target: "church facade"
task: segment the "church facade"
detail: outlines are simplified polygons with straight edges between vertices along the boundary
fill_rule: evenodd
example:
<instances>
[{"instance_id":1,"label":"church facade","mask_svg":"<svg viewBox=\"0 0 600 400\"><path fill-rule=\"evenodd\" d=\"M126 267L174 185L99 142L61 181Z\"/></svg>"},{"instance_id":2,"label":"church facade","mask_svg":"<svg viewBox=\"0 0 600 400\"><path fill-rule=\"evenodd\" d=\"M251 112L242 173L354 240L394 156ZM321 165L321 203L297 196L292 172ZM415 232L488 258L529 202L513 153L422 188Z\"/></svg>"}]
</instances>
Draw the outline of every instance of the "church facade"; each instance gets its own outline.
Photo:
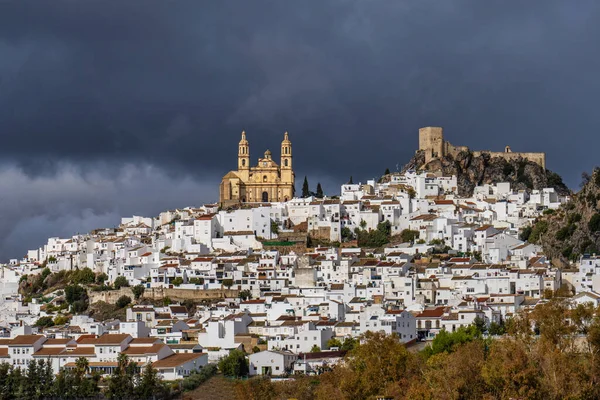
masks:
<instances>
[{"instance_id":1,"label":"church facade","mask_svg":"<svg viewBox=\"0 0 600 400\"><path fill-rule=\"evenodd\" d=\"M284 135L284 139L281 144L281 151L280 166L273 160L270 150L266 151L256 166L250 167L250 158L249 143L246 137L246 133L243 131L238 150L238 167L237 171L231 171L224 176L220 185L220 204L224 207L247 202L284 202L293 198L295 190L295 177L292 166L292 146L287 131Z\"/></svg>"}]
</instances>

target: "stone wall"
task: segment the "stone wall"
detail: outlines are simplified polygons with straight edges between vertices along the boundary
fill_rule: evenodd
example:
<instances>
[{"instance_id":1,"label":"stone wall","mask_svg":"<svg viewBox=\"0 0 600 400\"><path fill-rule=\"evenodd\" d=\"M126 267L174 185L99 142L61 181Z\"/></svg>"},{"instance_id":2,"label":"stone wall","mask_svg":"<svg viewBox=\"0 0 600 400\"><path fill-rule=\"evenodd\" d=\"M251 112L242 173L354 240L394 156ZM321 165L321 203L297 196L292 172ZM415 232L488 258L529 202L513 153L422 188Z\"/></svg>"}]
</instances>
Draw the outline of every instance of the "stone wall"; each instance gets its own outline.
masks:
<instances>
[{"instance_id":1,"label":"stone wall","mask_svg":"<svg viewBox=\"0 0 600 400\"><path fill-rule=\"evenodd\" d=\"M545 153L518 152L500 152L480 151L476 151L472 154L477 157L485 153L489 154L491 158L492 157L503 158L508 161L515 160L522 158L538 164L545 169L546 167Z\"/></svg>"},{"instance_id":2,"label":"stone wall","mask_svg":"<svg viewBox=\"0 0 600 400\"><path fill-rule=\"evenodd\" d=\"M160 299L167 297L174 301L209 299L232 298L237 298L240 290L230 289L216 289L202 290L190 289L168 288L146 288L143 297L151 299ZM101 301L112 304L116 303L117 299L124 295L134 298L131 288L122 288L119 290L115 290L99 292L88 291L89 300L91 304Z\"/></svg>"}]
</instances>

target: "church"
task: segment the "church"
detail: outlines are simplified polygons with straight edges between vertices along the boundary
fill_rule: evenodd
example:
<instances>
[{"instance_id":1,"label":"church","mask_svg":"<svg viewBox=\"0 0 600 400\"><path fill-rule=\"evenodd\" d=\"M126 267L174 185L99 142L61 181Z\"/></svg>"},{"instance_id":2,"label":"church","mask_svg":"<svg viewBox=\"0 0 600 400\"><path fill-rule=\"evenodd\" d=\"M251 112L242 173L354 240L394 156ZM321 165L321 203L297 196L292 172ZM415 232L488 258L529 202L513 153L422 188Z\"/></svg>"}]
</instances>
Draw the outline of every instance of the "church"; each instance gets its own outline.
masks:
<instances>
[{"instance_id":1,"label":"church","mask_svg":"<svg viewBox=\"0 0 600 400\"><path fill-rule=\"evenodd\" d=\"M259 158L257 166L250 167L250 158L249 143L243 130L238 150L238 171L231 171L224 176L220 185L220 205L224 207L246 202L284 202L293 198L295 190L295 177L292 167L292 145L286 131L281 146L280 166L272 158L271 150L267 150L262 158Z\"/></svg>"}]
</instances>

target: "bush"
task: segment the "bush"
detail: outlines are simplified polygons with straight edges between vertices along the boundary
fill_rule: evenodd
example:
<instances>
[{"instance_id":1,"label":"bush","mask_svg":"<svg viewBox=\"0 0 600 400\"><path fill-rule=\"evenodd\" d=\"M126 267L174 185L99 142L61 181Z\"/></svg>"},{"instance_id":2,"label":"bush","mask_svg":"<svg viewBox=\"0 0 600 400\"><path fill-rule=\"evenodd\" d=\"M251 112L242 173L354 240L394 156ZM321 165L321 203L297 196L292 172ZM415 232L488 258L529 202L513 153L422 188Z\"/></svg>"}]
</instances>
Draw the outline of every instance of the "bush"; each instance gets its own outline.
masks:
<instances>
[{"instance_id":1,"label":"bush","mask_svg":"<svg viewBox=\"0 0 600 400\"><path fill-rule=\"evenodd\" d=\"M182 383L182 387L184 391L190 391L195 389L199 386L217 373L217 367L213 364L208 364L199 371L194 371L187 377L183 379Z\"/></svg>"},{"instance_id":2,"label":"bush","mask_svg":"<svg viewBox=\"0 0 600 400\"><path fill-rule=\"evenodd\" d=\"M129 296L124 295L120 297L119 297L116 303L116 304L119 308L123 308L130 304L132 300Z\"/></svg>"},{"instance_id":3,"label":"bush","mask_svg":"<svg viewBox=\"0 0 600 400\"><path fill-rule=\"evenodd\" d=\"M589 222L588 223L588 228L593 232L600 231L600 214L596 213L591 217Z\"/></svg>"},{"instance_id":4,"label":"bush","mask_svg":"<svg viewBox=\"0 0 600 400\"><path fill-rule=\"evenodd\" d=\"M532 227L530 226L528 226L522 229L520 236L520 239L527 242L532 232Z\"/></svg>"},{"instance_id":5,"label":"bush","mask_svg":"<svg viewBox=\"0 0 600 400\"><path fill-rule=\"evenodd\" d=\"M53 321L52 317L48 316L44 316L39 318L34 325L35 326L41 328L51 327L55 325L54 321Z\"/></svg>"},{"instance_id":6,"label":"bush","mask_svg":"<svg viewBox=\"0 0 600 400\"><path fill-rule=\"evenodd\" d=\"M129 283L127 279L123 276L120 276L116 278L113 285L117 290L121 288L122 287L129 287Z\"/></svg>"},{"instance_id":7,"label":"bush","mask_svg":"<svg viewBox=\"0 0 600 400\"><path fill-rule=\"evenodd\" d=\"M543 234L547 232L548 228L548 222L544 220L540 220L542 221L537 222L533 228L529 237L529 242L533 243L537 243Z\"/></svg>"},{"instance_id":8,"label":"bush","mask_svg":"<svg viewBox=\"0 0 600 400\"><path fill-rule=\"evenodd\" d=\"M95 274L94 273L90 268L87 267L80 270L78 270L74 271L71 277L71 281L76 284L91 284L95 282L96 278Z\"/></svg>"},{"instance_id":9,"label":"bush","mask_svg":"<svg viewBox=\"0 0 600 400\"><path fill-rule=\"evenodd\" d=\"M145 291L145 287L142 285L137 285L132 288L133 295L134 293L134 297L137 301L140 297L142 297Z\"/></svg>"},{"instance_id":10,"label":"bush","mask_svg":"<svg viewBox=\"0 0 600 400\"><path fill-rule=\"evenodd\" d=\"M222 358L219 362L218 366L220 371L226 376L231 377L242 377L247 375L249 370L248 362L243 352L239 350L234 350L226 357Z\"/></svg>"},{"instance_id":11,"label":"bush","mask_svg":"<svg viewBox=\"0 0 600 400\"><path fill-rule=\"evenodd\" d=\"M171 280L171 284L172 284L177 287L183 284L183 278L181 277L175 277L175 278Z\"/></svg>"},{"instance_id":12,"label":"bush","mask_svg":"<svg viewBox=\"0 0 600 400\"><path fill-rule=\"evenodd\" d=\"M412 242L419 237L419 232L414 230L406 229L402 231L400 235L403 242Z\"/></svg>"}]
</instances>

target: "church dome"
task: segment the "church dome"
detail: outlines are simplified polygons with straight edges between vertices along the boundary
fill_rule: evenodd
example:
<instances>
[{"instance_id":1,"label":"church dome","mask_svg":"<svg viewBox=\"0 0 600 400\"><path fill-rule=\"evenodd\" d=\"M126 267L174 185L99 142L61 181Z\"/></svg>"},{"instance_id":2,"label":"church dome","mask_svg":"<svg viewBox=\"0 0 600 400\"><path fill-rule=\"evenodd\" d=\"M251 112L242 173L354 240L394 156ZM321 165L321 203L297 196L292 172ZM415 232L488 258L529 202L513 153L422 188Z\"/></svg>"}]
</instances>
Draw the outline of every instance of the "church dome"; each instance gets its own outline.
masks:
<instances>
[{"instance_id":1,"label":"church dome","mask_svg":"<svg viewBox=\"0 0 600 400\"><path fill-rule=\"evenodd\" d=\"M265 158L266 158L270 159L272 154L270 150L266 150L266 152L264 154Z\"/></svg>"}]
</instances>

